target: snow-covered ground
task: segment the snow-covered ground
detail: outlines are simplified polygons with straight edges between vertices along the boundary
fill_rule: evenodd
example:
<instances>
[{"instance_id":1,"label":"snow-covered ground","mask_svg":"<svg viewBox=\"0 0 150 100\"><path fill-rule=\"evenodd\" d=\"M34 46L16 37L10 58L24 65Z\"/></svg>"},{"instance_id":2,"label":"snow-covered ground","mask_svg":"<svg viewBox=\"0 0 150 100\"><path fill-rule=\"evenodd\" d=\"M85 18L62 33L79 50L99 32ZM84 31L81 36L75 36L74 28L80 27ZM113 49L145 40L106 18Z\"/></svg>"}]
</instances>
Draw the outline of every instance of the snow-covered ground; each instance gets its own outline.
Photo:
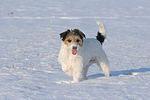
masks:
<instances>
[{"instance_id":1,"label":"snow-covered ground","mask_svg":"<svg viewBox=\"0 0 150 100\"><path fill-rule=\"evenodd\" d=\"M0 3L0 100L66 100L75 99L88 100L86 99L95 100L150 100L150 30L150 0L1 0ZM60 48L61 41L59 38L59 34L69 28L78 28L86 34L86 37L95 37L99 28L95 22L98 20L104 23L107 29L107 39L103 46L104 49L109 58L112 77L104 77L103 73L94 63L88 71L88 78L90 79L77 83L69 83L72 81L72 77L67 76L61 69L61 65L58 63L57 59Z\"/></svg>"}]
</instances>

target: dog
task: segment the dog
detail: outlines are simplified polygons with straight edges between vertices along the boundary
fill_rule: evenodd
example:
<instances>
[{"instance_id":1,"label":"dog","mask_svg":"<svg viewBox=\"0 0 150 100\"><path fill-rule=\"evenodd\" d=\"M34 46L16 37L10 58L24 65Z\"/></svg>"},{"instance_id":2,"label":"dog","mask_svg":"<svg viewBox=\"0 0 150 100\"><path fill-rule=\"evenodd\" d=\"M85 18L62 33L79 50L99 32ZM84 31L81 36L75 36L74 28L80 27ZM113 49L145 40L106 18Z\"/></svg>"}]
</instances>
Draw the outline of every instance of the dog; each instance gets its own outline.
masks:
<instances>
[{"instance_id":1,"label":"dog","mask_svg":"<svg viewBox=\"0 0 150 100\"><path fill-rule=\"evenodd\" d=\"M97 23L100 28L100 29L97 34L96 39L92 38L86 38L85 34L81 31L78 29L73 29L69 30L69 29L66 31L61 33L60 36L60 37L62 40L61 48L59 54L58 61L61 63L62 69L67 75L72 76L73 76L73 83L82 81L87 79L86 75L89 67L91 65L94 63L96 63L101 69L104 72L105 76L110 76L109 62L107 57L105 53L102 48L102 44L104 41L106 37L105 28L103 24L99 21L97 21Z\"/></svg>"}]
</instances>

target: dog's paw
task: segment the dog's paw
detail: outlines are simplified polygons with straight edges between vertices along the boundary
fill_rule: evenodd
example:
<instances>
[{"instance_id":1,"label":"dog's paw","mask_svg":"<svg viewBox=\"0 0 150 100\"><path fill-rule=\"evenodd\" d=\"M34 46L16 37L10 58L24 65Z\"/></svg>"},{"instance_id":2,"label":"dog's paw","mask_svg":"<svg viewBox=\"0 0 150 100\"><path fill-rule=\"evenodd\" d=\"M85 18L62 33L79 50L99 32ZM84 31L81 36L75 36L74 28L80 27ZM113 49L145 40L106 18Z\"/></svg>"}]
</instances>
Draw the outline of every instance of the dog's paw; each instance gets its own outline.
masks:
<instances>
[{"instance_id":1,"label":"dog's paw","mask_svg":"<svg viewBox=\"0 0 150 100\"><path fill-rule=\"evenodd\" d=\"M82 78L85 80L88 80L88 78L86 77Z\"/></svg>"}]
</instances>

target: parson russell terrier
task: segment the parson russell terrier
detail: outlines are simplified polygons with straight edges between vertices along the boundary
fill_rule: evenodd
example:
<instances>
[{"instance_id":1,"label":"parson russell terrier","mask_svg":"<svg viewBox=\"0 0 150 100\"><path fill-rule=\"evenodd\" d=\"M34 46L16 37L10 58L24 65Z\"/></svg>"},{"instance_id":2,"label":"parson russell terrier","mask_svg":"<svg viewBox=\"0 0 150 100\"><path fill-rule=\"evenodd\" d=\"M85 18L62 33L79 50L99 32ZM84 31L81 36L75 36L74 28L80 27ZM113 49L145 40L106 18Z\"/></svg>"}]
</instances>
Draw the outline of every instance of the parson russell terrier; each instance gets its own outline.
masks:
<instances>
[{"instance_id":1,"label":"parson russell terrier","mask_svg":"<svg viewBox=\"0 0 150 100\"><path fill-rule=\"evenodd\" d=\"M104 72L105 76L110 76L109 62L107 57L105 53L102 48L102 44L106 37L104 24L98 21L97 22L97 23L100 28L100 29L97 34L96 39L92 38L86 38L84 33L82 32L78 29L68 30L60 34L60 38L62 39L62 43L58 59L62 66L62 69L67 75L72 76L73 76L73 83L76 82L78 82L87 79L86 75L89 67L91 65L94 63L96 63L101 69Z\"/></svg>"}]
</instances>

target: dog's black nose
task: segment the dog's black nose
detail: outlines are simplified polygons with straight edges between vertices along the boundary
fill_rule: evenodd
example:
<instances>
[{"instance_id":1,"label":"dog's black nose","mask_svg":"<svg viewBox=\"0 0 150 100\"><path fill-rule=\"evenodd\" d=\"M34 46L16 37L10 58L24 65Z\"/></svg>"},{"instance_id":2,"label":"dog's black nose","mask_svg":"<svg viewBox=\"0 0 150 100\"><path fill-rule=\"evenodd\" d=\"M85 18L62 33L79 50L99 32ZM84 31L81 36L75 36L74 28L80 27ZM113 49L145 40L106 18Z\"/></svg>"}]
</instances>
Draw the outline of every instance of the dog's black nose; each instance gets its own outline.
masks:
<instances>
[{"instance_id":1,"label":"dog's black nose","mask_svg":"<svg viewBox=\"0 0 150 100\"><path fill-rule=\"evenodd\" d=\"M78 48L75 46L74 45L72 49L75 50Z\"/></svg>"}]
</instances>

